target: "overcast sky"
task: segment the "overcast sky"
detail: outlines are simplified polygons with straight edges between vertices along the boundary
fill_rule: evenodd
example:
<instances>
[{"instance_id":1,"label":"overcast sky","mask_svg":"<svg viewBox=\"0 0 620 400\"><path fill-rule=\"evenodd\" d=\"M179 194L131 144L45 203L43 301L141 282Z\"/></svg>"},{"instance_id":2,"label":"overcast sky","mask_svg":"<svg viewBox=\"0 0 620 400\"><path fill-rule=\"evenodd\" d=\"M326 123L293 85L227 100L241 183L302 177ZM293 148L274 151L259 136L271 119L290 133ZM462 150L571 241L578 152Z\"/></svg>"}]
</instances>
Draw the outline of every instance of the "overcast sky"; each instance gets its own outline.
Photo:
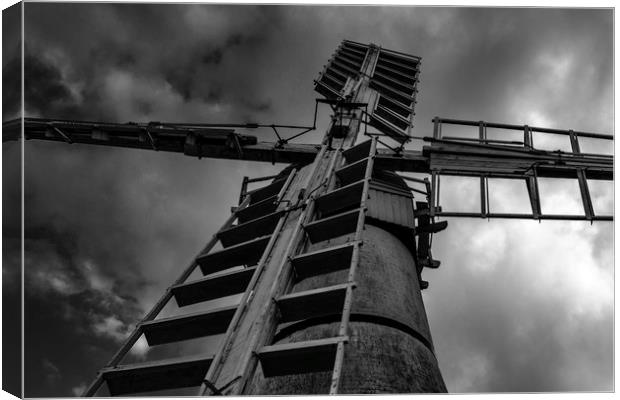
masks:
<instances>
[{"instance_id":1,"label":"overcast sky","mask_svg":"<svg viewBox=\"0 0 620 400\"><path fill-rule=\"evenodd\" d=\"M609 10L266 6L59 4L27 3L25 11L26 116L115 121L311 123L315 95L312 82L343 38L374 44L423 57L414 136L430 136L432 116L524 124L613 134L613 13ZM285 166L192 158L177 154L29 141L25 145L25 290L25 387L27 396L68 396L79 393L116 351L125 336L225 220L238 197L242 177L272 174ZM551 222L451 219L447 230L434 236L433 255L442 262L439 270L423 272L431 287L423 293L440 368L450 392L610 391L613 386L613 251L611 223ZM541 191L544 212L581 212L576 182L544 182ZM443 209L470 209L477 204L477 181L442 181ZM528 211L524 188L492 183L491 206ZM611 183L591 183L596 212L612 211ZM3 80L19 72L18 60L4 56ZM3 157L15 157L19 143L3 144ZM5 95L3 119L17 115ZM299 140L317 142L322 130ZM257 133L263 140L273 139L269 131ZM320 117L324 129L328 114L324 109ZM17 279L5 272L3 279Z\"/></svg>"}]
</instances>

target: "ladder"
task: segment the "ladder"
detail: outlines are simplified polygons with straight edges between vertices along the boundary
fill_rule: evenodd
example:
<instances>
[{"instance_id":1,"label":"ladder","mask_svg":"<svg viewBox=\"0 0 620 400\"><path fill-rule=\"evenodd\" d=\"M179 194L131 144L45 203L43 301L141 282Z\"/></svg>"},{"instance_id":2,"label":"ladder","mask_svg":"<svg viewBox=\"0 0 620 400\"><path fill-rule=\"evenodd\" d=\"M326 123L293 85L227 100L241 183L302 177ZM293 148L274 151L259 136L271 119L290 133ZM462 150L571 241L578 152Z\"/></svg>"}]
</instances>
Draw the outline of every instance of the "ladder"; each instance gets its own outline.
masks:
<instances>
[{"instance_id":1,"label":"ladder","mask_svg":"<svg viewBox=\"0 0 620 400\"><path fill-rule=\"evenodd\" d=\"M332 370L329 394L338 394L344 359L345 345L349 339L348 328L360 248L362 244L366 205L376 151L376 137L341 152L336 152L326 175L328 181L337 181L338 187L309 198L301 229L302 237L299 246L290 246L287 263L292 271L289 287L307 277L348 269L346 282L334 285L291 293L284 293L274 296L275 308L269 312L276 313L276 321L263 345L257 347L255 354L265 377L326 371ZM341 314L337 336L319 339L281 344L273 343L273 335L277 325L333 314ZM352 233L354 238L346 243L310 252L304 251L307 245L324 241ZM344 159L343 165L334 171L334 164L341 154Z\"/></svg>"},{"instance_id":2,"label":"ladder","mask_svg":"<svg viewBox=\"0 0 620 400\"><path fill-rule=\"evenodd\" d=\"M215 354L203 354L190 357L182 357L131 364L120 363L140 337L144 335L150 347L205 336L225 334L224 343L228 339L234 326L243 312L249 292L263 268L288 214L289 207L284 207L282 200L297 171L294 167L286 176L276 179L268 185L247 193L228 219L179 277L135 328L123 345L106 366L100 370L96 378L82 396L94 396L105 382L112 396L196 386L209 386L204 377L220 357L225 346L221 346ZM244 293L239 304L195 313L187 313L177 316L155 319L164 307L174 298L179 308L240 293ZM198 268L205 277L195 280L187 280ZM212 250L220 242L222 249Z\"/></svg>"}]
</instances>

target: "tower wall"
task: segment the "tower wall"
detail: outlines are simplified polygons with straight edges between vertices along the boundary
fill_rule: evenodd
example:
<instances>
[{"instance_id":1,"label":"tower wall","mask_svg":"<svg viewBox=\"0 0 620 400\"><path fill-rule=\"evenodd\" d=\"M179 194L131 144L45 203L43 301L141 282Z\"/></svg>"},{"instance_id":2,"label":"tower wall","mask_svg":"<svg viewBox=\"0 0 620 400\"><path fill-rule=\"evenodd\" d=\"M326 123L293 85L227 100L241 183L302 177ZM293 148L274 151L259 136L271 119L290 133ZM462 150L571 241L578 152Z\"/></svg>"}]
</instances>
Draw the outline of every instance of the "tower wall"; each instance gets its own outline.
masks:
<instances>
[{"instance_id":1,"label":"tower wall","mask_svg":"<svg viewBox=\"0 0 620 400\"><path fill-rule=\"evenodd\" d=\"M420 291L413 256L404 244L390 232L366 223L357 272L349 330L349 341L346 346L342 377L339 392L360 394L369 393L388 393L445 392L446 388L433 353L431 337ZM331 371L306 374L264 378L259 365L248 388L248 394L324 394L329 392ZM274 344L278 344L337 336L340 319L340 315L331 315L280 326L275 336ZM347 269L301 280L290 289L292 293L346 282ZM309 247L309 251L340 244L352 239L351 235L319 243Z\"/></svg>"}]
</instances>

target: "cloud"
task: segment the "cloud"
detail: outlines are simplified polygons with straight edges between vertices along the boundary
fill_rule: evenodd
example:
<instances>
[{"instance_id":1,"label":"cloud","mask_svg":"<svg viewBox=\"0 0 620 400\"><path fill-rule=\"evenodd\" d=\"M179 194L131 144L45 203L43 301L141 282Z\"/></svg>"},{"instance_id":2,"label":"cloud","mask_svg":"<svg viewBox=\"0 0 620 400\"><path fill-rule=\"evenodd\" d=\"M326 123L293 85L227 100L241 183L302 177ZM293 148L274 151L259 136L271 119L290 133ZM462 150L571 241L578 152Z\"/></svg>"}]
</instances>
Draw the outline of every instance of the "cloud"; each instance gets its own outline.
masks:
<instances>
[{"instance_id":1,"label":"cloud","mask_svg":"<svg viewBox=\"0 0 620 400\"><path fill-rule=\"evenodd\" d=\"M433 277L425 271L432 287L424 296L441 367L451 392L610 390L611 374L611 353L605 351L611 344L611 329L613 310L613 285L611 265L600 265L589 252L590 240L596 236L596 231L586 231L584 223L561 224L545 222L541 224L531 221L497 221L462 224L452 218L449 229L434 237L434 255L441 258L442 266ZM506 227L508 242L501 253L496 252L496 241L489 232L493 232L501 225ZM570 366L576 358L593 369L576 382L577 369ZM485 373L478 374L468 368L468 361L473 357L486 366ZM496 256L492 267L480 272L480 264L489 252ZM586 344L582 339L585 331L591 332L586 336L599 338ZM484 242L486 248L476 252L476 242ZM527 241L527 246L515 246L514 241ZM460 332L453 336L450 331Z\"/></svg>"},{"instance_id":2,"label":"cloud","mask_svg":"<svg viewBox=\"0 0 620 400\"><path fill-rule=\"evenodd\" d=\"M59 380L62 376L60 371L58 367L48 359L44 359L43 362L43 367L46 372L46 379L49 383L53 383Z\"/></svg>"},{"instance_id":3,"label":"cloud","mask_svg":"<svg viewBox=\"0 0 620 400\"><path fill-rule=\"evenodd\" d=\"M130 327L126 325L115 316L107 316L93 324L93 329L96 334L102 336L112 338L121 344L131 331Z\"/></svg>"},{"instance_id":4,"label":"cloud","mask_svg":"<svg viewBox=\"0 0 620 400\"><path fill-rule=\"evenodd\" d=\"M72 388L71 391L73 394L73 396L78 397L82 395L86 389L86 385L85 383L81 383L81 384Z\"/></svg>"}]
</instances>

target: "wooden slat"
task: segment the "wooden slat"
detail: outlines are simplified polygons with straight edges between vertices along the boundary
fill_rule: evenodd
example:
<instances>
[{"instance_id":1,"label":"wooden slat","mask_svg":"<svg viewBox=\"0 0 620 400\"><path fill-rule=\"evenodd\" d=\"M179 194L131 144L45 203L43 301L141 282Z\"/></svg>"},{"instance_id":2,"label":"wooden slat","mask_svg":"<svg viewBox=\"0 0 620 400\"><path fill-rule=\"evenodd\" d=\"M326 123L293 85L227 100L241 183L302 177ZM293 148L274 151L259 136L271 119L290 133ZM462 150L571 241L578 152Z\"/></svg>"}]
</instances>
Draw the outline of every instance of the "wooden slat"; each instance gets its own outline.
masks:
<instances>
[{"instance_id":1,"label":"wooden slat","mask_svg":"<svg viewBox=\"0 0 620 400\"><path fill-rule=\"evenodd\" d=\"M224 307L204 312L194 313L162 319L149 321L142 324L142 330L149 345L151 346L184 340L199 337L220 334L225 332L233 316L237 306Z\"/></svg>"},{"instance_id":2,"label":"wooden slat","mask_svg":"<svg viewBox=\"0 0 620 400\"><path fill-rule=\"evenodd\" d=\"M333 89L324 83L320 81L315 81L315 86L314 90L328 99L335 99L339 97L339 92Z\"/></svg>"},{"instance_id":3,"label":"wooden slat","mask_svg":"<svg viewBox=\"0 0 620 400\"><path fill-rule=\"evenodd\" d=\"M250 204L255 204L272 196L277 195L282 187L286 183L287 178L281 178L276 180L272 183L268 185L254 190L246 193L251 196Z\"/></svg>"},{"instance_id":4,"label":"wooden slat","mask_svg":"<svg viewBox=\"0 0 620 400\"><path fill-rule=\"evenodd\" d=\"M117 367L106 368L101 371L102 375L108 386L111 395L116 396L144 392L195 386L200 384L213 359L212 355L203 355L199 356L178 358L135 364L122 365Z\"/></svg>"},{"instance_id":5,"label":"wooden slat","mask_svg":"<svg viewBox=\"0 0 620 400\"><path fill-rule=\"evenodd\" d=\"M280 323L295 321L319 316L342 313L342 309L348 284L342 284L285 295L275 299L281 314Z\"/></svg>"},{"instance_id":6,"label":"wooden slat","mask_svg":"<svg viewBox=\"0 0 620 400\"><path fill-rule=\"evenodd\" d=\"M398 101L404 105L408 107L412 104L415 100L414 96L400 91L395 88L377 80L373 79L370 83L370 86L374 89L378 91L382 94L386 94L390 97Z\"/></svg>"},{"instance_id":7,"label":"wooden slat","mask_svg":"<svg viewBox=\"0 0 620 400\"><path fill-rule=\"evenodd\" d=\"M347 57L345 54L341 53L337 53L335 57L335 60L337 60L344 65L356 71L356 72L360 70L361 66L361 62L352 59Z\"/></svg>"},{"instance_id":8,"label":"wooden slat","mask_svg":"<svg viewBox=\"0 0 620 400\"><path fill-rule=\"evenodd\" d=\"M414 87L378 71L376 71L373 76L373 79L384 84L394 88L399 91L410 96L414 95L415 91Z\"/></svg>"},{"instance_id":9,"label":"wooden slat","mask_svg":"<svg viewBox=\"0 0 620 400\"><path fill-rule=\"evenodd\" d=\"M277 194L262 201L248 206L238 211L237 211L236 215L239 223L244 223L255 219L273 212L277 209Z\"/></svg>"},{"instance_id":10,"label":"wooden slat","mask_svg":"<svg viewBox=\"0 0 620 400\"><path fill-rule=\"evenodd\" d=\"M349 340L345 337L332 338L267 346L261 348L257 355L261 363L264 376L269 377L282 375L297 374L332 370L337 346L339 342Z\"/></svg>"},{"instance_id":11,"label":"wooden slat","mask_svg":"<svg viewBox=\"0 0 620 400\"><path fill-rule=\"evenodd\" d=\"M403 135L406 135L409 128L409 121L396 114L387 108L381 105L377 105L377 109L376 107L371 116L376 116L382 119L384 123L388 123L391 129L399 132Z\"/></svg>"},{"instance_id":12,"label":"wooden slat","mask_svg":"<svg viewBox=\"0 0 620 400\"><path fill-rule=\"evenodd\" d=\"M348 48L340 48L339 53L343 54L361 64L363 62L365 55L363 55Z\"/></svg>"},{"instance_id":13,"label":"wooden slat","mask_svg":"<svg viewBox=\"0 0 620 400\"><path fill-rule=\"evenodd\" d=\"M412 107L408 107L386 95L382 94L383 95L379 95L379 99L377 103L379 105L385 106L391 110L407 120L410 120L411 115L413 111Z\"/></svg>"},{"instance_id":14,"label":"wooden slat","mask_svg":"<svg viewBox=\"0 0 620 400\"><path fill-rule=\"evenodd\" d=\"M346 185L363 179L367 163L368 163L368 158L363 159L347 165L335 171L335 173L339 180L342 185Z\"/></svg>"},{"instance_id":15,"label":"wooden slat","mask_svg":"<svg viewBox=\"0 0 620 400\"><path fill-rule=\"evenodd\" d=\"M231 227L218 233L218 237L224 247L227 247L251 240L255 238L273 233L276 226L281 215L281 212L275 212L238 225L231 226Z\"/></svg>"},{"instance_id":16,"label":"wooden slat","mask_svg":"<svg viewBox=\"0 0 620 400\"><path fill-rule=\"evenodd\" d=\"M178 306L182 307L188 305L232 295L240 293L245 290L253 275L257 267L252 267L224 273L177 285L170 287Z\"/></svg>"},{"instance_id":17,"label":"wooden slat","mask_svg":"<svg viewBox=\"0 0 620 400\"><path fill-rule=\"evenodd\" d=\"M349 44L344 42L342 48L345 50L355 54L359 57L363 58L366 56L367 50L361 50L358 48L353 47Z\"/></svg>"},{"instance_id":18,"label":"wooden slat","mask_svg":"<svg viewBox=\"0 0 620 400\"><path fill-rule=\"evenodd\" d=\"M409 76L415 77L417 75L417 71L416 67L404 65L394 61L385 57L380 56L377 62L378 65L385 65L400 72Z\"/></svg>"},{"instance_id":19,"label":"wooden slat","mask_svg":"<svg viewBox=\"0 0 620 400\"><path fill-rule=\"evenodd\" d=\"M375 72L380 72L394 79L399 80L412 87L413 88L417 81L414 76L408 75L384 65L379 65L379 63L376 67Z\"/></svg>"},{"instance_id":20,"label":"wooden slat","mask_svg":"<svg viewBox=\"0 0 620 400\"><path fill-rule=\"evenodd\" d=\"M291 259L292 265L298 280L308 277L327 273L335 271L349 268L354 245L354 243L348 243L331 247L299 255Z\"/></svg>"},{"instance_id":21,"label":"wooden slat","mask_svg":"<svg viewBox=\"0 0 620 400\"><path fill-rule=\"evenodd\" d=\"M360 180L360 181L350 184L335 190L333 190L317 198L315 201L317 209L322 212L323 215L331 215L341 210L360 204L364 185L364 180Z\"/></svg>"},{"instance_id":22,"label":"wooden slat","mask_svg":"<svg viewBox=\"0 0 620 400\"><path fill-rule=\"evenodd\" d=\"M391 60L399 63L410 68L418 68L420 58L409 54L398 52L392 50L382 49L380 55L381 58Z\"/></svg>"},{"instance_id":23,"label":"wooden slat","mask_svg":"<svg viewBox=\"0 0 620 400\"><path fill-rule=\"evenodd\" d=\"M221 271L235 266L244 265L254 265L260 258L269 240L271 235L266 235L255 239L226 248L222 250L207 254L203 254L197 257L196 261L205 275Z\"/></svg>"},{"instance_id":24,"label":"wooden slat","mask_svg":"<svg viewBox=\"0 0 620 400\"><path fill-rule=\"evenodd\" d=\"M385 119L393 125L403 130L407 130L410 126L410 122L408 118L404 117L393 110L387 105L378 104L375 112L380 116ZM379 113L376 112L379 111Z\"/></svg>"},{"instance_id":25,"label":"wooden slat","mask_svg":"<svg viewBox=\"0 0 620 400\"><path fill-rule=\"evenodd\" d=\"M351 233L355 231L357 219L361 209L356 209L318 220L312 222L304 226L304 228L311 242L315 243Z\"/></svg>"},{"instance_id":26,"label":"wooden slat","mask_svg":"<svg viewBox=\"0 0 620 400\"><path fill-rule=\"evenodd\" d=\"M402 144L410 140L409 136L407 135L405 131L398 127L397 127L379 115L374 112L370 117L370 124L377 129L394 140Z\"/></svg>"},{"instance_id":27,"label":"wooden slat","mask_svg":"<svg viewBox=\"0 0 620 400\"><path fill-rule=\"evenodd\" d=\"M370 156L371 140L368 140L351 147L348 149L343 151L343 155L346 160L349 164L356 162L362 159Z\"/></svg>"}]
</instances>

